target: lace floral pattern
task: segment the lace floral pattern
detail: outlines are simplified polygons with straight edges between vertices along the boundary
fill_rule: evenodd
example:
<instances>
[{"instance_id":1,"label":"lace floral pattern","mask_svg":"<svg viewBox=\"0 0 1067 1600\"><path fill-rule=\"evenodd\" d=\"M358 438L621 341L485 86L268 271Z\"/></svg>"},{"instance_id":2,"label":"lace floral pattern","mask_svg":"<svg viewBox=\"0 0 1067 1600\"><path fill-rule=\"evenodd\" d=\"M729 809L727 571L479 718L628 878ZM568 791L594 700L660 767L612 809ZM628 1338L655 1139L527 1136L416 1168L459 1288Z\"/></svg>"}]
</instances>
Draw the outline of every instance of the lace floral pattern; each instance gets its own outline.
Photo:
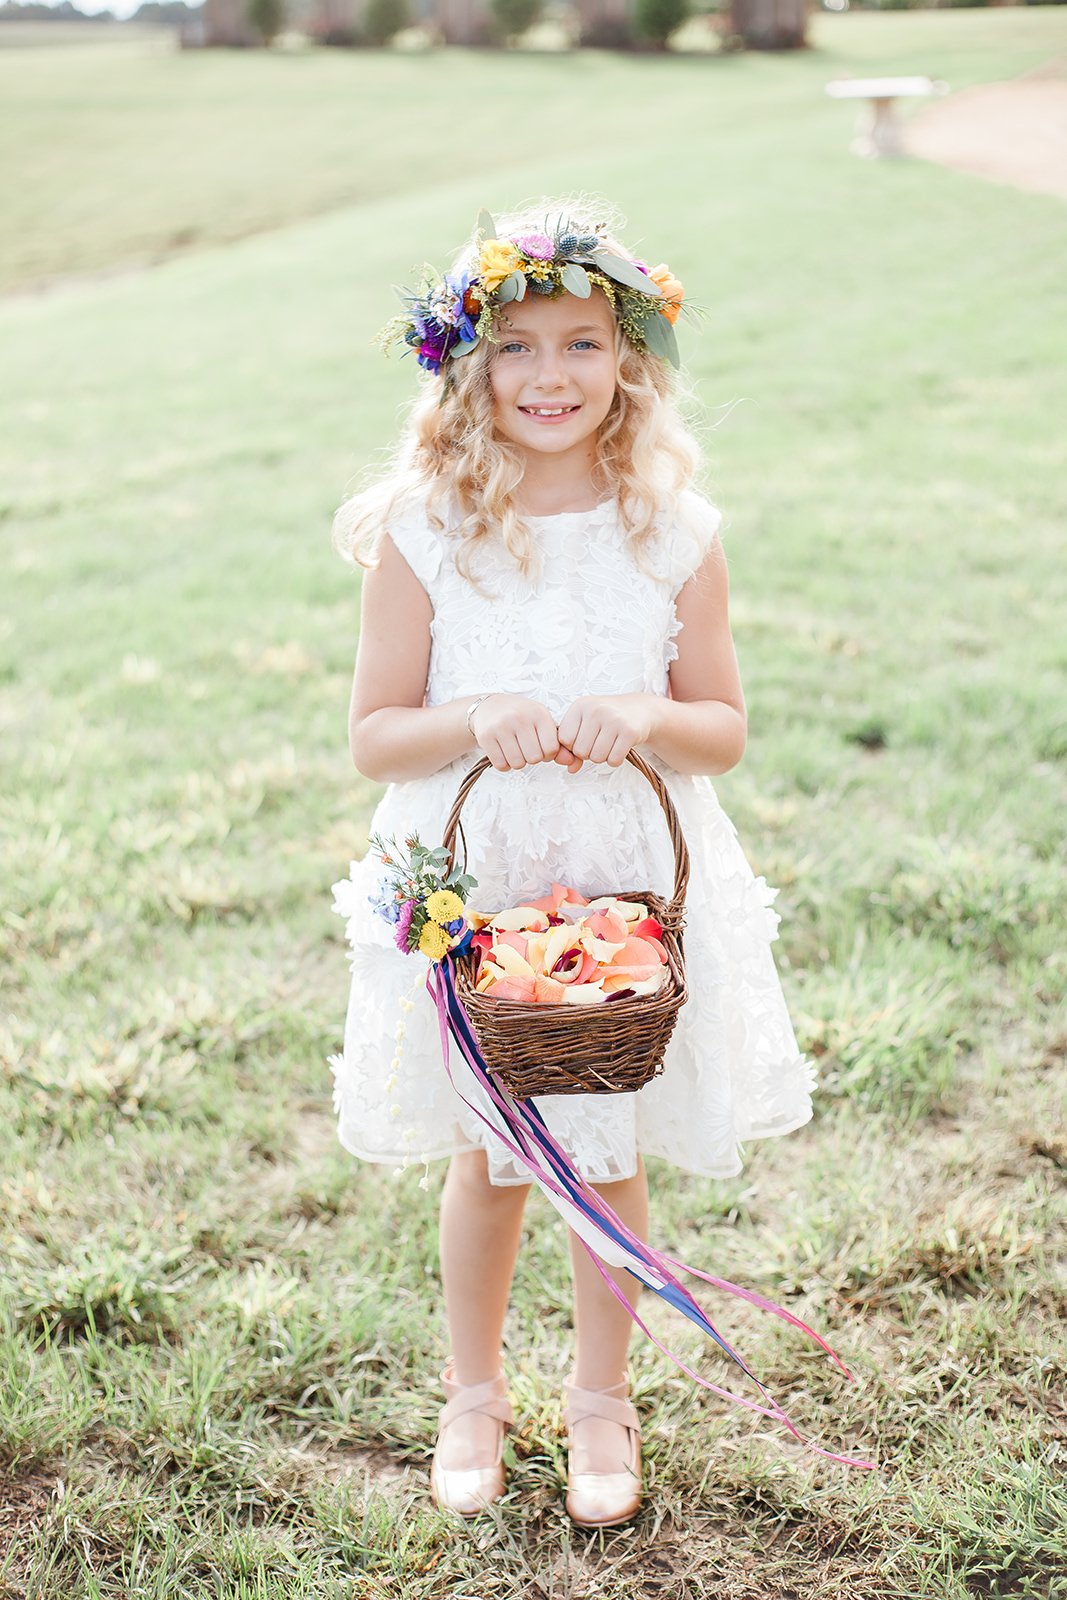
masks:
<instances>
[{"instance_id":1,"label":"lace floral pattern","mask_svg":"<svg viewBox=\"0 0 1067 1600\"><path fill-rule=\"evenodd\" d=\"M607 1096L546 1096L537 1101L550 1128L591 1182L633 1175L638 1151L663 1157L685 1170L722 1178L742 1171L742 1140L788 1133L810 1119L816 1080L812 1063L799 1053L771 949L781 919L771 906L778 892L754 874L708 777L684 775L650 757L671 791L691 854L685 946L690 971L701 974L679 1016L661 1075L637 1093ZM481 597L455 569L447 540L414 512L389 525L390 536L430 596L434 612L427 703L440 704L493 687L538 697L557 718L580 694L638 692L665 694L680 627L673 602L718 532L719 513L694 495L697 533L677 526L663 530L647 575L629 555L614 500L588 512L533 519L543 557L540 571L524 580L505 551L475 570L494 588L493 598ZM341 1054L330 1056L339 1139L354 1155L395 1165L485 1146L494 1184L526 1182L504 1148L454 1093L443 1068L436 1011L421 981L426 963L396 951L387 925L370 910L379 865L366 856L333 889L335 911L345 919L352 981ZM671 893L673 858L664 817L652 790L636 770L587 764L575 775L552 763L482 776L465 803L462 822L477 886L469 903L483 912L547 890L554 878L591 895L636 887ZM387 837L417 830L424 841L439 840L459 783L479 756L473 751L428 778L389 785L370 826ZM476 1103L480 1094L453 1052L456 1081ZM401 1021L403 1046L395 1073L389 1070Z\"/></svg>"}]
</instances>

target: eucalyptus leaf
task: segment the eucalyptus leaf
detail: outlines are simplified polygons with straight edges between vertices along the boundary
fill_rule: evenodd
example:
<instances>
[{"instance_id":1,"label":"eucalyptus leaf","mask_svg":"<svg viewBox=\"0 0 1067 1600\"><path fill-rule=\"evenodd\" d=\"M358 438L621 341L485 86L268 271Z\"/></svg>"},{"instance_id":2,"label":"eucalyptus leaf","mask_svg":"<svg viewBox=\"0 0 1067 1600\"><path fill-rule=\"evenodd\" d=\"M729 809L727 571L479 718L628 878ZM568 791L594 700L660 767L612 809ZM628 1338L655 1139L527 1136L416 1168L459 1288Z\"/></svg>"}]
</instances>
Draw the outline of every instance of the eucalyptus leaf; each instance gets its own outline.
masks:
<instances>
[{"instance_id":1,"label":"eucalyptus leaf","mask_svg":"<svg viewBox=\"0 0 1067 1600\"><path fill-rule=\"evenodd\" d=\"M459 341L450 349L449 354L452 359L464 357L472 353L476 349L479 342L477 339L473 341Z\"/></svg>"},{"instance_id":2,"label":"eucalyptus leaf","mask_svg":"<svg viewBox=\"0 0 1067 1600\"><path fill-rule=\"evenodd\" d=\"M492 216L487 210L483 209L479 213L477 225L478 230L488 239L496 239L496 225Z\"/></svg>"},{"instance_id":3,"label":"eucalyptus leaf","mask_svg":"<svg viewBox=\"0 0 1067 1600\"><path fill-rule=\"evenodd\" d=\"M662 290L636 266L620 257L607 252L595 252L593 259L596 265L608 276L627 287L637 290L654 299L662 298Z\"/></svg>"},{"instance_id":4,"label":"eucalyptus leaf","mask_svg":"<svg viewBox=\"0 0 1067 1600\"><path fill-rule=\"evenodd\" d=\"M564 288L574 295L580 298L588 298L591 293L592 286L588 276L581 266L568 261L560 270L560 280Z\"/></svg>"},{"instance_id":5,"label":"eucalyptus leaf","mask_svg":"<svg viewBox=\"0 0 1067 1600\"><path fill-rule=\"evenodd\" d=\"M645 345L654 354L666 360L676 368L680 367L680 354L674 330L667 318L661 314L655 313L642 324Z\"/></svg>"},{"instance_id":6,"label":"eucalyptus leaf","mask_svg":"<svg viewBox=\"0 0 1067 1600\"><path fill-rule=\"evenodd\" d=\"M495 294L496 304L501 305L509 303L517 297L517 286L514 273L502 282Z\"/></svg>"}]
</instances>

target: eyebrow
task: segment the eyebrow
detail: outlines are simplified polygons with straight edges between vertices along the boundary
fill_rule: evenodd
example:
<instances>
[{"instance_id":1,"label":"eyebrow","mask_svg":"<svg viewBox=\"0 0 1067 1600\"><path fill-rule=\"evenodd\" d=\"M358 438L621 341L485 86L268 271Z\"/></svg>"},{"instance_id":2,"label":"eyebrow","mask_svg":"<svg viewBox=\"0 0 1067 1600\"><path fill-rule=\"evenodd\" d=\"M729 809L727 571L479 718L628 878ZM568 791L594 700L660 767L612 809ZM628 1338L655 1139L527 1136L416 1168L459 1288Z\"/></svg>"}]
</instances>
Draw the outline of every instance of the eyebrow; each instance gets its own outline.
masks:
<instances>
[{"instance_id":1,"label":"eyebrow","mask_svg":"<svg viewBox=\"0 0 1067 1600\"><path fill-rule=\"evenodd\" d=\"M578 334L589 333L595 333L601 336L605 336L605 330L598 325L590 324L574 325L568 331L569 336L573 337ZM530 336L531 331L523 327L509 324L508 331L510 335Z\"/></svg>"}]
</instances>

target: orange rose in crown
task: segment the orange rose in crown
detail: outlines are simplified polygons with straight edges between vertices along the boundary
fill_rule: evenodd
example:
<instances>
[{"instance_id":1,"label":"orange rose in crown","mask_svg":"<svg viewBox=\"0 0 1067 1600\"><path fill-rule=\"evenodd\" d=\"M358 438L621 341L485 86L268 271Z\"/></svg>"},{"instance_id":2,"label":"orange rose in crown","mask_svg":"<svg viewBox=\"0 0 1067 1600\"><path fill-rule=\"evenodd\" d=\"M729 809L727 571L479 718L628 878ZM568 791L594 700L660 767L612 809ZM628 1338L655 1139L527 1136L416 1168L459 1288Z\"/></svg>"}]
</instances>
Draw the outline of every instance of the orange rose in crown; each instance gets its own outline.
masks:
<instances>
[{"instance_id":1,"label":"orange rose in crown","mask_svg":"<svg viewBox=\"0 0 1067 1600\"><path fill-rule=\"evenodd\" d=\"M487 916L468 911L468 919L474 931L471 942L476 955L475 984L477 991L494 998L532 1003L593 1005L624 997L655 993L666 976L666 955L661 939L662 927L644 905L607 895L590 901L569 886L553 883L551 892L543 898Z\"/></svg>"},{"instance_id":2,"label":"orange rose in crown","mask_svg":"<svg viewBox=\"0 0 1067 1600\"><path fill-rule=\"evenodd\" d=\"M657 284L661 290L665 301L661 309L663 314L672 325L676 324L680 313L684 298L684 288L682 284L665 264L661 264L648 272L651 280Z\"/></svg>"}]
</instances>

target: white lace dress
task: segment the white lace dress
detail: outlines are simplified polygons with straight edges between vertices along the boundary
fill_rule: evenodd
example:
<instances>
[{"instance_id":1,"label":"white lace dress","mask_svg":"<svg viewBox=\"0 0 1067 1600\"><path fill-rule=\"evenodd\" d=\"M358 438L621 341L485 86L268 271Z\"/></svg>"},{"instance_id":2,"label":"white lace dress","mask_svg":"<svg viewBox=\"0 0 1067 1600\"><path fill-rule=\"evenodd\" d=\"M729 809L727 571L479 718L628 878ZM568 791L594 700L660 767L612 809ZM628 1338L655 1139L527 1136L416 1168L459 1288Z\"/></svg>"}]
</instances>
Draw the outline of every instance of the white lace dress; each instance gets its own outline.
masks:
<instances>
[{"instance_id":1,"label":"white lace dress","mask_svg":"<svg viewBox=\"0 0 1067 1600\"><path fill-rule=\"evenodd\" d=\"M545 1121L589 1181L609 1181L634 1175L638 1150L694 1173L727 1178L742 1171L742 1141L787 1133L811 1119L814 1065L799 1052L772 953L780 917L770 906L778 891L755 877L709 777L680 774L647 751L642 752L667 782L692 857L684 939L689 995L679 1014L661 1075L636 1093L538 1098ZM663 528L647 576L628 553L614 499L590 511L529 519L544 555L541 573L526 581L502 546L474 567L495 594L483 599L454 567L451 542L415 510L393 519L388 532L431 598L433 613L427 705L475 697L490 687L538 698L557 718L583 693L667 692L669 663L677 657L675 599L717 535L720 513L690 491L693 529ZM370 852L333 888L334 909L345 919L352 977L342 1054L330 1056L340 1143L361 1158L401 1167L484 1145L494 1185L526 1182L524 1173L451 1087L443 1066L436 1010L425 988L426 959L396 950L391 926L370 909L383 869ZM555 879L589 896L642 885L669 897L673 887L673 857L663 812L651 787L634 767L586 763L578 774L546 762L515 772L482 774L461 814L470 870L479 882L468 903L485 913L547 892ZM481 753L474 750L430 776L388 786L369 828L397 841L416 831L424 843L438 844L459 783Z\"/></svg>"}]
</instances>

